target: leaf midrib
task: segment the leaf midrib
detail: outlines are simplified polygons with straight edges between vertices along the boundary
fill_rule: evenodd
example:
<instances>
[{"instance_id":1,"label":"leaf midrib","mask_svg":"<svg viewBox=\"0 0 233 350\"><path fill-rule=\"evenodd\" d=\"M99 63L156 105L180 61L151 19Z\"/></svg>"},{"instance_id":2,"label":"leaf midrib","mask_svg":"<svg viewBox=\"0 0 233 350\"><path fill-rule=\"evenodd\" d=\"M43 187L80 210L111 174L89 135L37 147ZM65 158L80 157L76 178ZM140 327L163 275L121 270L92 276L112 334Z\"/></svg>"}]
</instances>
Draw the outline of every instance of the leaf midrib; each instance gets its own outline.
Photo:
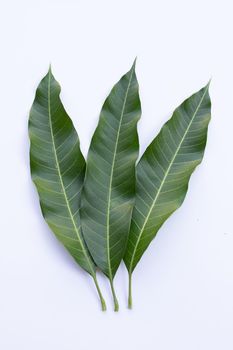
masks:
<instances>
[{"instance_id":1,"label":"leaf midrib","mask_svg":"<svg viewBox=\"0 0 233 350\"><path fill-rule=\"evenodd\" d=\"M146 217L143 225L141 229L137 240L134 248L129 269L129 272L132 273L132 269L135 256L137 248L139 243L145 227L158 198L171 168L176 158L184 140L189 130L204 99L205 95L208 90L208 84L205 89L198 105L195 111L183 136L172 159L165 174L157 193L155 198L152 203L151 207Z\"/></svg>"},{"instance_id":2,"label":"leaf midrib","mask_svg":"<svg viewBox=\"0 0 233 350\"><path fill-rule=\"evenodd\" d=\"M117 133L116 144L114 150L113 158L110 176L109 187L108 203L107 208L107 229L106 233L107 237L107 259L108 261L109 277L111 281L113 279L111 266L110 253L110 244L109 239L110 239L109 235L110 223L110 211L111 203L112 187L113 175L115 166L115 162L118 146L119 139L122 121L123 119L126 103L128 96L129 90L131 83L134 70L135 69L132 69L129 80L124 99L121 113L120 118L119 125Z\"/></svg>"},{"instance_id":3,"label":"leaf midrib","mask_svg":"<svg viewBox=\"0 0 233 350\"><path fill-rule=\"evenodd\" d=\"M82 240L80 239L80 235L78 227L76 225L70 206L69 200L67 196L66 192L61 173L60 166L58 159L56 147L53 132L52 118L51 111L51 71L49 71L48 82L48 107L49 123L52 142L55 160L56 165L60 182L65 199L65 200L70 217L76 234L80 244L81 248L89 266L92 276L95 276L95 273L93 269L92 265L84 247L83 244Z\"/></svg>"}]
</instances>

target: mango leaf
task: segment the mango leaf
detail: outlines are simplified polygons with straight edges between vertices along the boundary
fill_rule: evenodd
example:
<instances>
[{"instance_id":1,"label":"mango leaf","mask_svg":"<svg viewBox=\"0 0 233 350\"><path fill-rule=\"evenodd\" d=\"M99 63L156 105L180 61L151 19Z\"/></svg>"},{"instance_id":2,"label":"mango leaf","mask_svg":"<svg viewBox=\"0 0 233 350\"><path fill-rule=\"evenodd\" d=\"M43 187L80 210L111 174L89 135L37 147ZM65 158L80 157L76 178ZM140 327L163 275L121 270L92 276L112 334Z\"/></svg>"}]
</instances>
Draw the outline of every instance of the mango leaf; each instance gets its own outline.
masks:
<instances>
[{"instance_id":1,"label":"mango leaf","mask_svg":"<svg viewBox=\"0 0 233 350\"><path fill-rule=\"evenodd\" d=\"M138 89L138 84L135 72L135 62L127 74L123 76L120 80L113 88L110 94L105 101L101 112L99 122L92 139L88 155L86 175L82 195L82 205L81 214L83 233L89 250L96 264L104 273L109 278L113 295L115 306L115 311L118 311L118 304L113 285L113 279L125 252L133 207L135 198L135 163L138 156L138 146L137 123L141 114L141 110Z\"/></svg>"},{"instance_id":2,"label":"mango leaf","mask_svg":"<svg viewBox=\"0 0 233 350\"><path fill-rule=\"evenodd\" d=\"M155 236L161 226L166 220L182 203L186 194L190 177L195 168L202 160L206 144L208 123L210 119L210 109L211 105L208 90L209 84L183 102L175 111L172 117L163 127L158 135L152 142L146 150L139 162L136 169L136 199L132 219L127 249L124 260L129 273L129 307L132 308L131 283L132 273L147 247Z\"/></svg>"},{"instance_id":3,"label":"mango leaf","mask_svg":"<svg viewBox=\"0 0 233 350\"><path fill-rule=\"evenodd\" d=\"M79 139L71 120L67 114L63 106L59 97L60 93L60 87L49 68L48 74L43 79L39 85L36 94L30 113L29 123L30 149L30 160L31 174L39 195L41 208L44 217L49 226L59 240L65 247L79 265L93 277L102 305L102 309L105 309L105 303L101 294L96 278L95 265L89 253L82 235L81 229L80 216L81 191L85 172L85 161L79 147Z\"/></svg>"}]
</instances>

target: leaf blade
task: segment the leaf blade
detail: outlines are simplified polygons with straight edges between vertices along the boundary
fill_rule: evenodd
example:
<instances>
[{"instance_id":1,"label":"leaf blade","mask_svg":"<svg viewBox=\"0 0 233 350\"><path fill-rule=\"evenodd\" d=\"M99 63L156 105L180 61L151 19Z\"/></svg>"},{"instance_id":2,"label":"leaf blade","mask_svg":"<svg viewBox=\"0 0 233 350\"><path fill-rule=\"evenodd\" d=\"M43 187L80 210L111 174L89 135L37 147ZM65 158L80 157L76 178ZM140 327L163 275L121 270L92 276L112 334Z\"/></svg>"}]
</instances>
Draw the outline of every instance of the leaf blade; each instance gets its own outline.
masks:
<instances>
[{"instance_id":1,"label":"leaf blade","mask_svg":"<svg viewBox=\"0 0 233 350\"><path fill-rule=\"evenodd\" d=\"M150 243L162 225L173 212L180 207L185 197L188 187L189 178L196 167L202 160L206 143L208 125L210 118L210 100L208 92L209 84L186 100L176 109L171 118L163 127L158 135L152 142L146 150L138 164L136 170L137 178L135 206L133 212L131 226L127 248L124 260L130 276ZM196 122L198 128L194 128Z\"/></svg>"},{"instance_id":2,"label":"leaf blade","mask_svg":"<svg viewBox=\"0 0 233 350\"><path fill-rule=\"evenodd\" d=\"M138 154L138 148L137 123L141 113L137 79L135 72L135 61L130 71L123 76L120 80L113 88L106 100L101 111L98 125L93 136L88 154L86 175L82 195L82 207L81 211L82 225L84 237L90 252L96 264L105 274L111 282L123 257L126 245L131 216L134 200L134 184L130 180L135 178L135 164Z\"/></svg>"},{"instance_id":3,"label":"leaf blade","mask_svg":"<svg viewBox=\"0 0 233 350\"><path fill-rule=\"evenodd\" d=\"M48 73L42 80L37 89L36 96L30 112L29 123L30 151L30 163L32 179L36 186L40 199L41 210L46 221L56 236L66 248L80 266L92 275L95 275L95 266L89 254L82 236L79 212L80 208L80 192L82 187L85 170L85 162L79 146L79 139L71 120L65 111L60 99L60 87L53 76L50 68Z\"/></svg>"}]
</instances>

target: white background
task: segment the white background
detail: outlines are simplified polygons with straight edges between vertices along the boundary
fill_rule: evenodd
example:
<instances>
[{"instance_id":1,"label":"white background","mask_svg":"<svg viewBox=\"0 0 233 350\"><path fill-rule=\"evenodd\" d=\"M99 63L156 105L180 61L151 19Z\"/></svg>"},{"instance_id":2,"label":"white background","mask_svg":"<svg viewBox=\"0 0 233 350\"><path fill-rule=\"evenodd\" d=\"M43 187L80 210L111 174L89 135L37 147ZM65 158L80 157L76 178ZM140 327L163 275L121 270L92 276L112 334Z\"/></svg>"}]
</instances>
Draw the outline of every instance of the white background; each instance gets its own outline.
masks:
<instances>
[{"instance_id":1,"label":"white background","mask_svg":"<svg viewBox=\"0 0 233 350\"><path fill-rule=\"evenodd\" d=\"M5 350L85 350L94 349L223 350L233 350L233 226L232 222L233 122L233 1L197 0L193 1L181 0L146 1L74 0L0 0L0 83L1 129L0 144L1 156L0 191L1 223L0 246L0 349ZM211 76L212 118L204 161L192 177L185 203L164 225L136 268L133 278L134 310L127 310L127 274L124 265L120 267L115 283L120 303L120 313L113 313L108 281L102 276L98 276L109 308L106 314L101 312L92 280L71 259L46 226L40 213L37 195L29 176L27 122L36 87L51 62L54 74L62 87L62 99L78 130L83 151L86 156L91 136L95 128L102 103L112 86L130 67L135 56L138 56L137 68L143 112L139 127L141 154L177 105L184 99L205 85Z\"/></svg>"}]
</instances>

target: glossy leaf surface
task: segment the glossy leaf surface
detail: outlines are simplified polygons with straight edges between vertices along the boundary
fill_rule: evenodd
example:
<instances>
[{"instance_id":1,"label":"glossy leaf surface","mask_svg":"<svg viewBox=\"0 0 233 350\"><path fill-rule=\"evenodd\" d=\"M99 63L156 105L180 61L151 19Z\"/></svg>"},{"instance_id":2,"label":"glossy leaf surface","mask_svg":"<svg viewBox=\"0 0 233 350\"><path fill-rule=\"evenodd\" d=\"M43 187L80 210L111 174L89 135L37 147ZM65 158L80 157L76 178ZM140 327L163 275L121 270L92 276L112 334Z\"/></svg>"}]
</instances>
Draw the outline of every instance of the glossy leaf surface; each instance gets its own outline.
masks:
<instances>
[{"instance_id":1,"label":"glossy leaf surface","mask_svg":"<svg viewBox=\"0 0 233 350\"><path fill-rule=\"evenodd\" d=\"M141 110L138 89L138 84L135 72L135 63L128 73L122 77L118 83L114 86L110 94L105 101L101 112L99 122L92 139L88 155L86 176L82 196L82 208L81 213L83 233L86 243L93 258L98 267L112 280L122 259L125 252L135 194L135 162L138 156L138 147L137 124L141 114Z\"/></svg>"},{"instance_id":2,"label":"glossy leaf surface","mask_svg":"<svg viewBox=\"0 0 233 350\"><path fill-rule=\"evenodd\" d=\"M98 289L95 273L95 265L88 251L81 232L80 214L81 192L85 171L85 161L79 147L79 139L75 129L60 100L60 87L49 69L48 73L44 78L39 85L36 94L30 113L29 125L30 147L30 162L32 178L36 186L39 195L41 208L44 217L49 226L59 240L65 247L80 266L89 273L91 274ZM105 308L104 301L102 300L103 309Z\"/></svg>"},{"instance_id":3,"label":"glossy leaf surface","mask_svg":"<svg viewBox=\"0 0 233 350\"><path fill-rule=\"evenodd\" d=\"M186 194L190 177L195 168L202 160L206 143L208 125L210 118L210 100L207 86L183 102L175 111L171 118L163 127L158 135L149 146L146 150L138 164L136 170L136 176L137 180L136 189L136 199L134 208L126 254L124 259L130 276L143 254L161 226L165 221L182 203Z\"/></svg>"}]
</instances>

